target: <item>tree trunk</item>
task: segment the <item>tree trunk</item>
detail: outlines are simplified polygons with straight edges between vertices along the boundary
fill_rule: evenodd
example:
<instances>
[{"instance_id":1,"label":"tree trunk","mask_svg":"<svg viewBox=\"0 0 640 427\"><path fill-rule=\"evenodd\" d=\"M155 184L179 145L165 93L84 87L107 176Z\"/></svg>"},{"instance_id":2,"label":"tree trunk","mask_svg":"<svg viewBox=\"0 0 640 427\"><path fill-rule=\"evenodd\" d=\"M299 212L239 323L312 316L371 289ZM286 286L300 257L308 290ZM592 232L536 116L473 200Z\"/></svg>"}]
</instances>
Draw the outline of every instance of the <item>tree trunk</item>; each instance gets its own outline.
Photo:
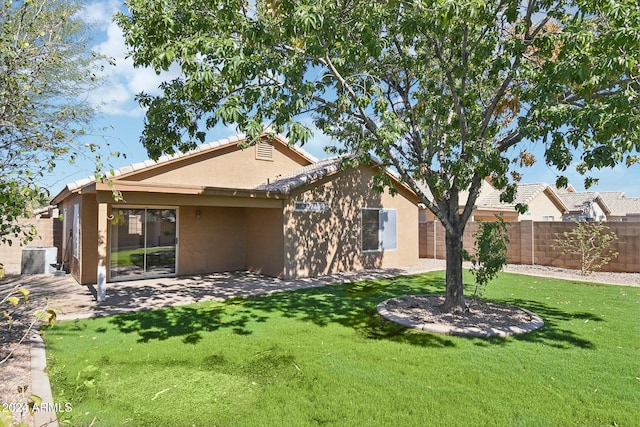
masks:
<instances>
[{"instance_id":1,"label":"tree trunk","mask_svg":"<svg viewBox=\"0 0 640 427\"><path fill-rule=\"evenodd\" d=\"M465 310L466 306L464 296L462 269L463 231L458 227L453 227L454 235L447 231L446 236L446 296L445 301L441 307L442 312L461 312Z\"/></svg>"}]
</instances>

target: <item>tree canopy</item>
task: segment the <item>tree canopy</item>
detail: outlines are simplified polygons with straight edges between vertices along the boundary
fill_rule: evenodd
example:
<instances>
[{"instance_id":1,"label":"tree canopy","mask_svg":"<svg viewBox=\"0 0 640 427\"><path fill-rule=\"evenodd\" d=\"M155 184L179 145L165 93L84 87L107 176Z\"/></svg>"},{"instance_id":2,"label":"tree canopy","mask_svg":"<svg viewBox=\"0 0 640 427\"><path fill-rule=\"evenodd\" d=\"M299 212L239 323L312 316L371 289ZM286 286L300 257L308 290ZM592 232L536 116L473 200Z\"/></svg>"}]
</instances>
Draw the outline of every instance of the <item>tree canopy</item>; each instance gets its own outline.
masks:
<instances>
[{"instance_id":1,"label":"tree canopy","mask_svg":"<svg viewBox=\"0 0 640 427\"><path fill-rule=\"evenodd\" d=\"M96 82L92 71L98 59L87 47L87 33L83 21L76 16L82 4L60 0L34 0L24 1L2 0L0 7L0 188L0 242L10 242L14 239L28 240L34 236L35 230L17 222L18 217L28 216L34 207L48 202L49 191L39 185L40 178L55 167L58 162L72 162L82 151L91 149L80 145L78 141L94 110L84 102L82 96Z\"/></svg>"},{"instance_id":2,"label":"tree canopy","mask_svg":"<svg viewBox=\"0 0 640 427\"><path fill-rule=\"evenodd\" d=\"M464 305L462 285L462 234L472 212L483 179L490 177L494 186L504 190L503 199L511 202L520 176L514 168L537 161L521 142L534 140L545 145L545 161L559 170L558 184L567 184L561 173L574 165L585 175L587 186L595 181L587 172L621 162L634 163L640 146L638 105L640 42L640 7L637 0L385 0L257 0L253 2L218 0L128 0L128 12L117 16L136 64L164 70L176 62L182 69L181 77L163 84L163 95L139 94L138 101L148 109L142 141L152 157L190 148L204 139L206 130L219 123L234 124L251 138L262 133L267 126L288 136L292 142L305 142L313 132L301 119L311 118L318 129L340 142L333 152L348 151L367 161L373 154L384 164L393 168L444 225L447 233L447 297L444 309L459 309Z\"/></svg>"}]
</instances>

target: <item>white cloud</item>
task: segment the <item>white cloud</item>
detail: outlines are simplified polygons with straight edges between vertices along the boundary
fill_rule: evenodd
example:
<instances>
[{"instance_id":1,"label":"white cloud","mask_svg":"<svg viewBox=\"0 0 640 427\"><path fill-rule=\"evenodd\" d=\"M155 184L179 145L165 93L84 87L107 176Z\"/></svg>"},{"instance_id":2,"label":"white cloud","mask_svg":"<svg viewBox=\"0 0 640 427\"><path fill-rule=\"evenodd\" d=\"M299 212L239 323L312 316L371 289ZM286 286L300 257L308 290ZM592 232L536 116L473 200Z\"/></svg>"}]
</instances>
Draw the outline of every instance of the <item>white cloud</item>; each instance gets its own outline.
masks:
<instances>
[{"instance_id":1,"label":"white cloud","mask_svg":"<svg viewBox=\"0 0 640 427\"><path fill-rule=\"evenodd\" d=\"M127 49L122 31L113 20L113 15L121 8L121 3L112 0L89 3L79 16L94 27L94 40L102 40L91 48L96 52L110 59L115 65L110 64L105 61L103 70L98 74L103 80L103 86L89 95L88 100L103 113L109 115L116 115L137 116L142 115L143 111L134 100L135 95L141 92L152 94L160 94L158 87L163 81L171 80L179 75L179 67L174 66L167 72L158 75L150 68L135 68L132 59L127 54Z\"/></svg>"},{"instance_id":2,"label":"white cloud","mask_svg":"<svg viewBox=\"0 0 640 427\"><path fill-rule=\"evenodd\" d=\"M122 2L115 0L106 0L104 1L98 1L86 4L78 15L81 19L91 25L103 28L112 22L114 13L119 10Z\"/></svg>"}]
</instances>

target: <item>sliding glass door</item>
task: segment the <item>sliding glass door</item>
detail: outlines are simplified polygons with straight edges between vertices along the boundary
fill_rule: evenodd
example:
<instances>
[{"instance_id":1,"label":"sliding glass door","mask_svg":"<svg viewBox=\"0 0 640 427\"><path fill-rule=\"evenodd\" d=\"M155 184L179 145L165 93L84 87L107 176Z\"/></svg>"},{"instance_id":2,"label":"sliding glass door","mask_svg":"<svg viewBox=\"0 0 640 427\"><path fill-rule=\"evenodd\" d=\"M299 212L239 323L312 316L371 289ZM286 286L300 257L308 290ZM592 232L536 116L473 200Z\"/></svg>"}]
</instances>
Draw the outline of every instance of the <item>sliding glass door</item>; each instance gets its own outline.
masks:
<instances>
[{"instance_id":1,"label":"sliding glass door","mask_svg":"<svg viewBox=\"0 0 640 427\"><path fill-rule=\"evenodd\" d=\"M114 208L112 212L113 218L111 222L111 280L129 280L140 278L156 277L174 275L176 271L177 215L177 209L123 208Z\"/></svg>"}]
</instances>

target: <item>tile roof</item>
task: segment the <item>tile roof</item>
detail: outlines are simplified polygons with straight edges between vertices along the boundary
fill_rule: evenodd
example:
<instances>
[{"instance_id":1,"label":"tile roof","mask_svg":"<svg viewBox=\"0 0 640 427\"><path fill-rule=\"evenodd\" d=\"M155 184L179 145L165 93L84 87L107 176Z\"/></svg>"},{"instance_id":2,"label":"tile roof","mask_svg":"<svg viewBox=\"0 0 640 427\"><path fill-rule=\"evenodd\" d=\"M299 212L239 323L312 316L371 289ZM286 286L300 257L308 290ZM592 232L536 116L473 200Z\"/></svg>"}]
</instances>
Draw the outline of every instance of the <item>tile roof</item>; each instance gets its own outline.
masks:
<instances>
[{"instance_id":1,"label":"tile roof","mask_svg":"<svg viewBox=\"0 0 640 427\"><path fill-rule=\"evenodd\" d=\"M559 197L571 212L582 212L592 203L599 203L605 212L606 213L610 213L610 209L597 192L577 192L575 193L564 193L558 194Z\"/></svg>"},{"instance_id":2,"label":"tile roof","mask_svg":"<svg viewBox=\"0 0 640 427\"><path fill-rule=\"evenodd\" d=\"M555 194L568 193L573 193L577 191L575 189L570 183L566 185L568 186L563 188L558 187L554 184L550 185L549 186Z\"/></svg>"},{"instance_id":3,"label":"tile roof","mask_svg":"<svg viewBox=\"0 0 640 427\"><path fill-rule=\"evenodd\" d=\"M628 214L640 214L640 198L627 198L625 192L602 192L600 195L611 211L610 215L615 216L624 216Z\"/></svg>"},{"instance_id":4,"label":"tile roof","mask_svg":"<svg viewBox=\"0 0 640 427\"><path fill-rule=\"evenodd\" d=\"M320 180L324 177L336 172L340 169L341 162L349 156L339 156L322 160L287 174L277 177L277 179L261 185L255 188L255 190L268 191L280 193L287 193L294 189L306 184Z\"/></svg>"},{"instance_id":5,"label":"tile roof","mask_svg":"<svg viewBox=\"0 0 640 427\"><path fill-rule=\"evenodd\" d=\"M476 208L497 209L514 208L518 204L528 204L540 194L545 191L549 190L555 195L552 187L545 183L540 183L522 184L518 185L516 195L513 202L507 203L501 201L500 198L502 191L494 188L489 182L484 181L478 198L476 201ZM460 205L462 206L466 203L468 196L468 192L464 191L460 193ZM431 193L426 185L422 184L420 187L427 197L432 197ZM557 197L554 197L558 204L562 205L562 201ZM566 208L566 206L561 206L561 210Z\"/></svg>"},{"instance_id":6,"label":"tile roof","mask_svg":"<svg viewBox=\"0 0 640 427\"><path fill-rule=\"evenodd\" d=\"M508 203L500 201L501 191L496 189L490 192L483 194L481 193L476 203L477 207L495 208L514 207L518 204L528 204L541 193L550 188L548 184L542 183L533 183L529 184L519 184L517 187L517 191L513 202Z\"/></svg>"}]
</instances>

